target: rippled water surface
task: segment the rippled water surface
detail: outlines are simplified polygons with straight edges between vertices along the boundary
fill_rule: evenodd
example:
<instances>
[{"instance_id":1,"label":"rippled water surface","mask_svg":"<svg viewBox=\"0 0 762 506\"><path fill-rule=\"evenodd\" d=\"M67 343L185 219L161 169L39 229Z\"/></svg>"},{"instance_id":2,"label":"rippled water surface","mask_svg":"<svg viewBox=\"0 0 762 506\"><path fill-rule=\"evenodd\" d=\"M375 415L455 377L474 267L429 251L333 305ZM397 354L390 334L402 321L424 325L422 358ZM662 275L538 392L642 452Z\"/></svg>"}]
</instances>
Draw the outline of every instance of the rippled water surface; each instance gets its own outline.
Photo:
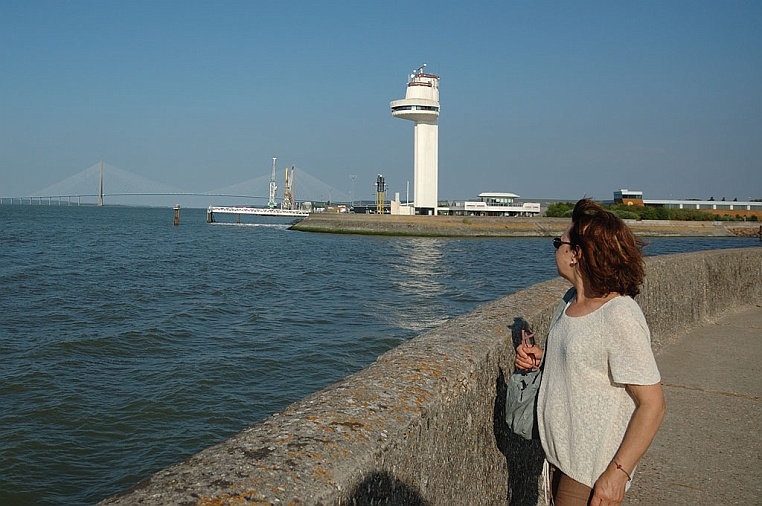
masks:
<instances>
[{"instance_id":1,"label":"rippled water surface","mask_svg":"<svg viewBox=\"0 0 762 506\"><path fill-rule=\"evenodd\" d=\"M288 231L283 223L206 224L204 210L182 209L180 227L172 226L172 209L1 205L0 218L0 504L91 504L132 485L142 478L227 437L312 392L368 365L380 354L423 331L509 293L556 276L552 245L548 239L472 239L402 238L315 234ZM656 254L731 247L759 247L756 239L654 239L645 251Z\"/></svg>"}]
</instances>

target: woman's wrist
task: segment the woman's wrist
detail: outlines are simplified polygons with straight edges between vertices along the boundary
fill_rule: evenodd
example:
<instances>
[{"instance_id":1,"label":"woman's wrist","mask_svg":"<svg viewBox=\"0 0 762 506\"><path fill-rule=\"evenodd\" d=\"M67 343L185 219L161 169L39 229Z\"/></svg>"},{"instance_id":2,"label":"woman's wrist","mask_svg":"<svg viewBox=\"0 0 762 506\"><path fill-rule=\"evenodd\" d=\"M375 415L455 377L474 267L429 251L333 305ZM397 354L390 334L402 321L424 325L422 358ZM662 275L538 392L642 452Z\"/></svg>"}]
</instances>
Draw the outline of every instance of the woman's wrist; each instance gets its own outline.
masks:
<instances>
[{"instance_id":1,"label":"woman's wrist","mask_svg":"<svg viewBox=\"0 0 762 506\"><path fill-rule=\"evenodd\" d=\"M627 470L620 464L619 465L618 461L615 459L610 462L615 466L615 468L626 476L628 482L632 480L631 473Z\"/></svg>"}]
</instances>

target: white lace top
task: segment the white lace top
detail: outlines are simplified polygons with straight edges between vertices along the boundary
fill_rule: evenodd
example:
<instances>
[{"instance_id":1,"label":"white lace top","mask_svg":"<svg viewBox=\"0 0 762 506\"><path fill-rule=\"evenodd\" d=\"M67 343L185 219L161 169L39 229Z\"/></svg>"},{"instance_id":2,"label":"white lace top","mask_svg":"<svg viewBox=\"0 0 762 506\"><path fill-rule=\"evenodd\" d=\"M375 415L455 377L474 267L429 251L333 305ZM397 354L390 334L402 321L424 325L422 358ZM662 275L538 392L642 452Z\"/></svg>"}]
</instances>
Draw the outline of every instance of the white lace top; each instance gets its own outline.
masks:
<instances>
[{"instance_id":1,"label":"white lace top","mask_svg":"<svg viewBox=\"0 0 762 506\"><path fill-rule=\"evenodd\" d=\"M660 382L660 375L651 348L649 330L641 309L631 297L621 296L612 299L593 312L580 317L570 317L563 313L550 331L544 355L544 368L537 406L539 432L547 460L571 478L592 488L596 480L608 466L620 445L636 405L624 386L628 384L651 385Z\"/></svg>"}]
</instances>

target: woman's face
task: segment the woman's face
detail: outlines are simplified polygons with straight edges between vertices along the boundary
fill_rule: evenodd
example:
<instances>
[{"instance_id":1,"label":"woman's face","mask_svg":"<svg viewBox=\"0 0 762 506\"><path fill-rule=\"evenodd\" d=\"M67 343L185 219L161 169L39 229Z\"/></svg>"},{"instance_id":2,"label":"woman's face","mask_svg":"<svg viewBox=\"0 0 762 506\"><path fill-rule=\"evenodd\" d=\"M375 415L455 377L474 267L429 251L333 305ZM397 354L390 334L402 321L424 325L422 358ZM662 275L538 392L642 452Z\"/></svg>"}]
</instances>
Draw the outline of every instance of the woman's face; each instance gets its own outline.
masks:
<instances>
[{"instance_id":1,"label":"woman's face","mask_svg":"<svg viewBox=\"0 0 762 506\"><path fill-rule=\"evenodd\" d=\"M575 251L569 243L570 242L569 231L573 225L569 225L562 235L561 237L562 243L559 248L555 250L555 258L559 275L568 280L573 282L574 273L576 269L577 256Z\"/></svg>"}]
</instances>

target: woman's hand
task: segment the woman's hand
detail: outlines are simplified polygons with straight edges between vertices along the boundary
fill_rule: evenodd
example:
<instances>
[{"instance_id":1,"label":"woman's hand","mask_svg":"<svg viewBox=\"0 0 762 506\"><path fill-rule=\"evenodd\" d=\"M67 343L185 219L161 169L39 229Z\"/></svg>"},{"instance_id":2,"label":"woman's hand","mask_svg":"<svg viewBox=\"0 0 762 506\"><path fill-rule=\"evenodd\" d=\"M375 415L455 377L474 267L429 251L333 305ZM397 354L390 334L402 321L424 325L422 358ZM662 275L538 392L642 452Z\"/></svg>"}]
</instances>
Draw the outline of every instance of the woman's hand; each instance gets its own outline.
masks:
<instances>
[{"instance_id":1,"label":"woman's hand","mask_svg":"<svg viewBox=\"0 0 762 506\"><path fill-rule=\"evenodd\" d=\"M593 495L590 502L590 506L617 506L621 504L624 498L628 476L616 467L612 461L604 472L603 472L594 485L593 491Z\"/></svg>"},{"instance_id":2,"label":"woman's hand","mask_svg":"<svg viewBox=\"0 0 762 506\"><path fill-rule=\"evenodd\" d=\"M516 369L531 370L537 369L541 362L543 355L543 350L534 344L528 345L526 337L532 337L530 336L526 336L522 330L522 342L516 349L516 355L514 365Z\"/></svg>"}]
</instances>

